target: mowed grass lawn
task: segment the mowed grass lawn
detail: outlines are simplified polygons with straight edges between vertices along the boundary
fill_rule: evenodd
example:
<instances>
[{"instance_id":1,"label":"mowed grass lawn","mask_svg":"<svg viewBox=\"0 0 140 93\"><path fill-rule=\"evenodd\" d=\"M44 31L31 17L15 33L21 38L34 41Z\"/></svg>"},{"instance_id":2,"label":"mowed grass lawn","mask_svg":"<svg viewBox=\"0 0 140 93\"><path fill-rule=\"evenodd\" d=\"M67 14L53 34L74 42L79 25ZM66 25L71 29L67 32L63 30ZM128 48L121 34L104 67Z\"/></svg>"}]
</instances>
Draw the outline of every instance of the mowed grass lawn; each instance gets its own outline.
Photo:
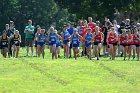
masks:
<instances>
[{"instance_id":1,"label":"mowed grass lawn","mask_svg":"<svg viewBox=\"0 0 140 93\"><path fill-rule=\"evenodd\" d=\"M123 58L118 58L114 61L112 61L108 58L103 58L99 61L94 60L90 61L85 57L79 57L78 60L74 60L73 58L69 59L65 59L63 58L55 60L51 60L51 56L48 49L46 49L46 52L45 59L34 57L23 57L25 54L25 49L20 50L20 58L8 58L4 59L0 57L0 93L140 93L140 62L131 60L132 61L123 61L122 62Z\"/></svg>"}]
</instances>

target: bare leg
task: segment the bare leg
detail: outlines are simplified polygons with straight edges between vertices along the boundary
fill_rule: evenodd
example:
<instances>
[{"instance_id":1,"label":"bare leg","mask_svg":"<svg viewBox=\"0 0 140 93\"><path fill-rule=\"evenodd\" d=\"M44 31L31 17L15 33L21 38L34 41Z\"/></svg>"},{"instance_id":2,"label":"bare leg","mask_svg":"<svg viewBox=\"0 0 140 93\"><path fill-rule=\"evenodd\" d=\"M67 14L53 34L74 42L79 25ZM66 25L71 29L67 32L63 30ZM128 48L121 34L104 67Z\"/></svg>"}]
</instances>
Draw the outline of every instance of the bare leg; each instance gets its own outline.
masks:
<instances>
[{"instance_id":1,"label":"bare leg","mask_svg":"<svg viewBox=\"0 0 140 93\"><path fill-rule=\"evenodd\" d=\"M128 58L129 56L128 60L130 60L132 47L131 45L129 46L128 47Z\"/></svg>"},{"instance_id":2,"label":"bare leg","mask_svg":"<svg viewBox=\"0 0 140 93\"><path fill-rule=\"evenodd\" d=\"M139 62L139 47L136 47L137 59Z\"/></svg>"},{"instance_id":3,"label":"bare leg","mask_svg":"<svg viewBox=\"0 0 140 93\"><path fill-rule=\"evenodd\" d=\"M19 52L20 47L18 46L16 46L16 58L18 58Z\"/></svg>"},{"instance_id":4,"label":"bare leg","mask_svg":"<svg viewBox=\"0 0 140 93\"><path fill-rule=\"evenodd\" d=\"M29 52L29 46L26 46L26 52L27 52L26 56L28 56Z\"/></svg>"}]
</instances>

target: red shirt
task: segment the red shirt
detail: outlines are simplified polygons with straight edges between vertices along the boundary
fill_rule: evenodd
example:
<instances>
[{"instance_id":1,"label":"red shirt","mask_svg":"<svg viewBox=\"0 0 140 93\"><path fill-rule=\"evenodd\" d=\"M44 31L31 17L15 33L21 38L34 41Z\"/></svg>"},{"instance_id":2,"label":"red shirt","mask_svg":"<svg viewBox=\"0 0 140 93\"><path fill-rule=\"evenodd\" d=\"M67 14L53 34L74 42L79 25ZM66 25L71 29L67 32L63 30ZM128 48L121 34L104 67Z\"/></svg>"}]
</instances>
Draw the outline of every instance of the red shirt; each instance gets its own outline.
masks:
<instances>
[{"instance_id":1,"label":"red shirt","mask_svg":"<svg viewBox=\"0 0 140 93\"><path fill-rule=\"evenodd\" d=\"M140 37L138 34L134 34L133 37L133 43L136 44L140 44L140 39L139 41Z\"/></svg>"},{"instance_id":2,"label":"red shirt","mask_svg":"<svg viewBox=\"0 0 140 93\"><path fill-rule=\"evenodd\" d=\"M83 26L83 33L81 35L82 37L86 37L84 36L86 35L88 30L86 26L85 29ZM83 39L81 42L85 42Z\"/></svg>"},{"instance_id":3,"label":"red shirt","mask_svg":"<svg viewBox=\"0 0 140 93\"><path fill-rule=\"evenodd\" d=\"M126 36L122 35L120 37L120 44L126 44L127 43L126 40Z\"/></svg>"},{"instance_id":4,"label":"red shirt","mask_svg":"<svg viewBox=\"0 0 140 93\"><path fill-rule=\"evenodd\" d=\"M88 23L88 27L92 29L92 33L96 32L95 31L95 25L92 21L92 23Z\"/></svg>"},{"instance_id":5,"label":"red shirt","mask_svg":"<svg viewBox=\"0 0 140 93\"><path fill-rule=\"evenodd\" d=\"M118 40L116 39L117 35L116 33L109 33L108 42L110 43L108 44L117 43Z\"/></svg>"},{"instance_id":6,"label":"red shirt","mask_svg":"<svg viewBox=\"0 0 140 93\"><path fill-rule=\"evenodd\" d=\"M99 31L102 32L102 28L99 27ZM92 31L93 34L95 31L95 27Z\"/></svg>"},{"instance_id":7,"label":"red shirt","mask_svg":"<svg viewBox=\"0 0 140 93\"><path fill-rule=\"evenodd\" d=\"M128 39L127 44L133 44L134 43L133 40L133 35L131 34L132 35L128 35Z\"/></svg>"},{"instance_id":8,"label":"red shirt","mask_svg":"<svg viewBox=\"0 0 140 93\"><path fill-rule=\"evenodd\" d=\"M81 31L78 31L80 36L82 36L83 37L85 32L83 31L85 31L83 26L79 26L79 30Z\"/></svg>"},{"instance_id":9,"label":"red shirt","mask_svg":"<svg viewBox=\"0 0 140 93\"><path fill-rule=\"evenodd\" d=\"M95 31L95 33L94 42L102 42L103 38L102 40L102 34L99 32L97 35Z\"/></svg>"}]
</instances>

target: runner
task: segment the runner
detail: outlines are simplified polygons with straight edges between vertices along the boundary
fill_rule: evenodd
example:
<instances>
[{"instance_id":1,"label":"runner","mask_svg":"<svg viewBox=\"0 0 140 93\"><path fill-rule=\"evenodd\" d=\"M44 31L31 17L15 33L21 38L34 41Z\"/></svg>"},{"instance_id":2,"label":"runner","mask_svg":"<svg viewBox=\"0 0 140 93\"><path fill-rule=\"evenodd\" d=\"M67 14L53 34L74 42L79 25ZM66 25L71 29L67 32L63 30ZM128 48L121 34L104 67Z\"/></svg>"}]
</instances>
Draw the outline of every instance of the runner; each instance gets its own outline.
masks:
<instances>
[{"instance_id":1,"label":"runner","mask_svg":"<svg viewBox=\"0 0 140 93\"><path fill-rule=\"evenodd\" d=\"M57 39L57 35L54 30L55 29L51 27L51 30L49 31L51 31L49 35L49 42L52 55L52 59L54 59L54 56L57 60L57 58L56 54L57 56L56 51L56 47Z\"/></svg>"},{"instance_id":2,"label":"runner","mask_svg":"<svg viewBox=\"0 0 140 93\"><path fill-rule=\"evenodd\" d=\"M95 24L92 19L92 17L88 17L88 23L89 21L88 26L88 27L92 29L92 33L96 32L95 31Z\"/></svg>"},{"instance_id":3,"label":"runner","mask_svg":"<svg viewBox=\"0 0 140 93\"><path fill-rule=\"evenodd\" d=\"M41 28L38 24L35 29L34 36L34 46L36 54L35 52L36 55L34 56L37 57L38 56L37 49L37 38L36 38L39 32L40 35L41 29Z\"/></svg>"},{"instance_id":4,"label":"runner","mask_svg":"<svg viewBox=\"0 0 140 93\"><path fill-rule=\"evenodd\" d=\"M97 58L98 61L99 59L100 48L99 50L100 47L100 43L104 42L103 41L104 36L102 32L100 32L100 30L99 26L96 26L95 28L95 32L93 33L93 37L95 49L95 55Z\"/></svg>"},{"instance_id":5,"label":"runner","mask_svg":"<svg viewBox=\"0 0 140 93\"><path fill-rule=\"evenodd\" d=\"M128 52L127 50L128 54L128 60L130 60L132 48L133 42L133 35L131 34L131 30L129 28L127 31L128 38L127 42L128 46Z\"/></svg>"},{"instance_id":6,"label":"runner","mask_svg":"<svg viewBox=\"0 0 140 93\"><path fill-rule=\"evenodd\" d=\"M80 20L79 26L77 27L79 35L83 38L86 34L87 32L87 21L85 19L84 21ZM87 53L85 51L84 40L80 40L81 45L82 47L82 51L81 56L83 56Z\"/></svg>"},{"instance_id":7,"label":"runner","mask_svg":"<svg viewBox=\"0 0 140 93\"><path fill-rule=\"evenodd\" d=\"M37 46L38 42L37 44L38 36L39 35L41 34L41 28L39 27L38 26L37 31L35 34L34 40L35 44L36 56L37 58L38 55L38 51Z\"/></svg>"},{"instance_id":8,"label":"runner","mask_svg":"<svg viewBox=\"0 0 140 93\"><path fill-rule=\"evenodd\" d=\"M110 51L111 59L114 60L115 60L116 55L116 51L118 39L118 36L115 32L114 27L111 27L110 31L107 36L107 42L109 45L110 50L108 51Z\"/></svg>"},{"instance_id":9,"label":"runner","mask_svg":"<svg viewBox=\"0 0 140 93\"><path fill-rule=\"evenodd\" d=\"M135 29L133 37L133 41L136 48L137 59L139 62L139 54L140 42L140 37L139 33L137 29Z\"/></svg>"},{"instance_id":10,"label":"runner","mask_svg":"<svg viewBox=\"0 0 140 93\"><path fill-rule=\"evenodd\" d=\"M47 41L45 33L45 29L41 29L41 33L39 34L38 32L37 39L37 48L38 56L39 58L41 53L43 58L44 59L45 54L44 50L45 50L46 39Z\"/></svg>"},{"instance_id":11,"label":"runner","mask_svg":"<svg viewBox=\"0 0 140 93\"><path fill-rule=\"evenodd\" d=\"M7 31L5 30L4 29L2 36L0 36L1 50L2 57L5 58L7 57L8 50L9 38L7 35Z\"/></svg>"},{"instance_id":12,"label":"runner","mask_svg":"<svg viewBox=\"0 0 140 93\"><path fill-rule=\"evenodd\" d=\"M104 35L103 46L103 51L104 55L108 55L109 54L107 42L107 37L109 26L108 22L105 20L105 23L104 21L102 31Z\"/></svg>"},{"instance_id":13,"label":"runner","mask_svg":"<svg viewBox=\"0 0 140 93\"><path fill-rule=\"evenodd\" d=\"M74 24L72 22L68 24L68 26L67 30L71 36L73 33L74 27L73 26ZM70 43L69 56L71 59L71 55L72 43Z\"/></svg>"},{"instance_id":14,"label":"runner","mask_svg":"<svg viewBox=\"0 0 140 93\"><path fill-rule=\"evenodd\" d=\"M122 34L120 34L119 38L119 42L120 46L123 50L124 58L125 61L126 59L126 57L128 49L128 43L127 45L128 35L126 33L126 29L122 29L121 32L122 30Z\"/></svg>"},{"instance_id":15,"label":"runner","mask_svg":"<svg viewBox=\"0 0 140 93\"><path fill-rule=\"evenodd\" d=\"M93 38L92 29L91 28L87 28L88 30L88 31L84 38L85 42L86 52L87 52L87 56L91 61L91 56L92 44Z\"/></svg>"},{"instance_id":16,"label":"runner","mask_svg":"<svg viewBox=\"0 0 140 93\"><path fill-rule=\"evenodd\" d=\"M60 52L61 42L59 41L63 38L59 35L58 34L56 29L54 32L56 35L56 56L55 54L56 58L58 58L56 57L60 58Z\"/></svg>"},{"instance_id":17,"label":"runner","mask_svg":"<svg viewBox=\"0 0 140 93\"><path fill-rule=\"evenodd\" d=\"M67 30L67 29L68 28L64 27L62 35L63 44L64 52L64 57L68 58L69 57L69 53L70 43L70 38L71 36Z\"/></svg>"},{"instance_id":18,"label":"runner","mask_svg":"<svg viewBox=\"0 0 140 93\"><path fill-rule=\"evenodd\" d=\"M13 57L14 57L18 58L20 47L21 39L21 35L20 35L18 30L15 30L14 35L10 37L12 43L13 51Z\"/></svg>"},{"instance_id":19,"label":"runner","mask_svg":"<svg viewBox=\"0 0 140 93\"><path fill-rule=\"evenodd\" d=\"M74 55L75 60L76 60L79 52L79 50L80 38L82 41L82 37L78 34L78 31L75 27L73 35L71 37L71 41Z\"/></svg>"}]
</instances>

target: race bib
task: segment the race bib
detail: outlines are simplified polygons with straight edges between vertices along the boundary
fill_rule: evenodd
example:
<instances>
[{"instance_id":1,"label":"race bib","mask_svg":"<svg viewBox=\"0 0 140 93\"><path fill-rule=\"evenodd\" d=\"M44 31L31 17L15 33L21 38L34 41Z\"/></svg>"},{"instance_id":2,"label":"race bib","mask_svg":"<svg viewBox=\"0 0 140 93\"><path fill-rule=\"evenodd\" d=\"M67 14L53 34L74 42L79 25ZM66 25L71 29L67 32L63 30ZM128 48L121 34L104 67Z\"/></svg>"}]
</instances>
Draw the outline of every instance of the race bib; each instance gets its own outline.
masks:
<instances>
[{"instance_id":1,"label":"race bib","mask_svg":"<svg viewBox=\"0 0 140 93\"><path fill-rule=\"evenodd\" d=\"M82 30L81 31L80 29L79 34L82 34Z\"/></svg>"},{"instance_id":2,"label":"race bib","mask_svg":"<svg viewBox=\"0 0 140 93\"><path fill-rule=\"evenodd\" d=\"M7 43L6 42L2 42L2 45L6 45Z\"/></svg>"},{"instance_id":3,"label":"race bib","mask_svg":"<svg viewBox=\"0 0 140 93\"><path fill-rule=\"evenodd\" d=\"M137 43L140 41L137 39L135 39L134 42Z\"/></svg>"},{"instance_id":4,"label":"race bib","mask_svg":"<svg viewBox=\"0 0 140 93\"><path fill-rule=\"evenodd\" d=\"M96 42L99 42L101 40L97 39L96 38Z\"/></svg>"},{"instance_id":5,"label":"race bib","mask_svg":"<svg viewBox=\"0 0 140 93\"><path fill-rule=\"evenodd\" d=\"M114 41L114 39L111 39L111 41Z\"/></svg>"},{"instance_id":6,"label":"race bib","mask_svg":"<svg viewBox=\"0 0 140 93\"><path fill-rule=\"evenodd\" d=\"M17 41L13 42L16 44L19 42Z\"/></svg>"},{"instance_id":7,"label":"race bib","mask_svg":"<svg viewBox=\"0 0 140 93\"><path fill-rule=\"evenodd\" d=\"M77 41L73 41L74 44L77 44Z\"/></svg>"},{"instance_id":8,"label":"race bib","mask_svg":"<svg viewBox=\"0 0 140 93\"><path fill-rule=\"evenodd\" d=\"M51 41L55 41L55 39L51 39Z\"/></svg>"}]
</instances>

